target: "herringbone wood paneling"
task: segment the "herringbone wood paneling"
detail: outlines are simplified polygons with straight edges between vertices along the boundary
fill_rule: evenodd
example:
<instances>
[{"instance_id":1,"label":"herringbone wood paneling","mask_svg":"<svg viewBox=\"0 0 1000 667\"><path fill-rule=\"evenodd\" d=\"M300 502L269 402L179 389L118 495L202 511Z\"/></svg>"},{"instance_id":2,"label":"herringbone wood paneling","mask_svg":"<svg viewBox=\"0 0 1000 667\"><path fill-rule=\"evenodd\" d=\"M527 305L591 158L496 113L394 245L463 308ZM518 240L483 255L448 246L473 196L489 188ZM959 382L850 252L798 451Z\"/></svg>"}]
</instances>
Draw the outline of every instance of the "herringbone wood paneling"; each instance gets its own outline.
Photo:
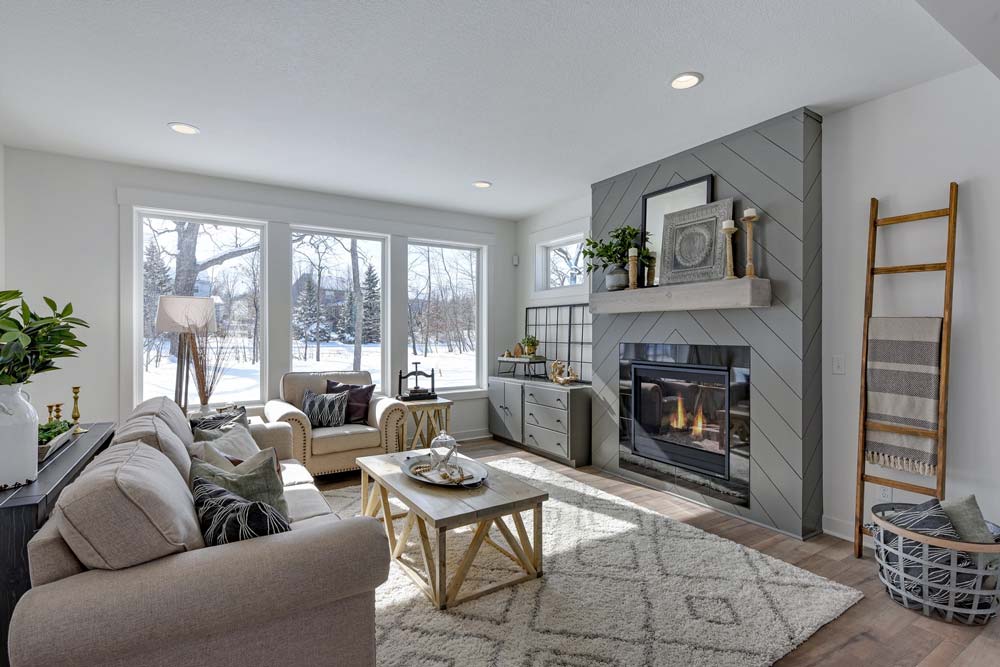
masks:
<instances>
[{"instance_id":1,"label":"herringbone wood paneling","mask_svg":"<svg viewBox=\"0 0 1000 667\"><path fill-rule=\"evenodd\" d=\"M592 236L602 237L623 224L639 227L642 195L676 183L714 173L716 199L733 197L735 217L746 207L756 207L762 219L755 229L755 260L759 274L772 279L773 305L769 309L598 315L594 316L593 453L594 464L630 477L636 474L618 468L619 430L618 343L635 342L742 345L751 346L752 419L750 508L736 506L667 481L643 481L800 537L819 531L822 513L821 287L821 121L808 110L798 110L730 136L616 176L593 185ZM745 238L742 232L735 235L737 259L745 256ZM595 275L592 290L605 291L603 276Z\"/></svg>"}]
</instances>

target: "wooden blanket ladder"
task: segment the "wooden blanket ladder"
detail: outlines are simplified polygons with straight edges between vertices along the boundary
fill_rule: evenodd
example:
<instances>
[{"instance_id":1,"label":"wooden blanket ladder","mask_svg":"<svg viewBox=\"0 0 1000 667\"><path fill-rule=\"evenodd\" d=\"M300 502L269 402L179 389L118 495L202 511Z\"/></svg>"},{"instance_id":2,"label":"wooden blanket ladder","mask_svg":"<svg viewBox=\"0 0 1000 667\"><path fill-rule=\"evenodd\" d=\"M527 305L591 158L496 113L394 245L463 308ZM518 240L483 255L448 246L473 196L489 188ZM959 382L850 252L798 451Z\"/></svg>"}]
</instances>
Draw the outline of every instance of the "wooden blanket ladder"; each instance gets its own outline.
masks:
<instances>
[{"instance_id":1,"label":"wooden blanket ladder","mask_svg":"<svg viewBox=\"0 0 1000 667\"><path fill-rule=\"evenodd\" d=\"M878 218L879 201L875 198L871 198L867 257L859 415L856 502L854 525L854 553L859 559L862 555L863 536L869 532L863 526L865 483L871 483L943 499L945 494L945 487L948 385L954 275L954 264L958 194L958 185L954 181L949 185L949 207L890 217ZM924 272L943 271L945 275L939 386L938 430L932 430L878 423L867 421L867 380L869 324L872 315L875 275ZM934 487L922 486L866 473L865 440L866 431L879 431L935 438L937 452L936 483ZM946 261L937 263L875 267L877 229L881 227L935 218L948 218Z\"/></svg>"}]
</instances>

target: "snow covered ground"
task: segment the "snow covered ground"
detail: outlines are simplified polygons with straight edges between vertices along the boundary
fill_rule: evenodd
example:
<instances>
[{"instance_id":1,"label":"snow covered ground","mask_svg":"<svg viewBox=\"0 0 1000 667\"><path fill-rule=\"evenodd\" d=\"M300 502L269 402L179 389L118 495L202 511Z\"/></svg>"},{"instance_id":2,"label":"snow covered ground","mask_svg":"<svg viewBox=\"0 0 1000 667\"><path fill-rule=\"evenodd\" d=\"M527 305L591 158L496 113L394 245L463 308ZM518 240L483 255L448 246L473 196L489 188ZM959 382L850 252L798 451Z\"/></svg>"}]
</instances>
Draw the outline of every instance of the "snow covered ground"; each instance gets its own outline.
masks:
<instances>
[{"instance_id":1,"label":"snow covered ground","mask_svg":"<svg viewBox=\"0 0 1000 667\"><path fill-rule=\"evenodd\" d=\"M432 367L436 372L436 388L441 389L452 387L468 387L476 385L476 356L475 352L449 353L442 345L436 353L432 347L428 356L410 356L409 362L420 361L420 370L429 371ZM260 367L247 361L230 362L211 399L212 404L255 402L260 401ZM352 370L354 346L337 342L321 343L320 361L316 361L314 344L310 346L309 360L303 360L301 343L293 345L296 358L292 360L292 370L300 371ZM143 399L159 396L173 396L176 370L176 359L165 355L158 366L151 364L143 374ZM388 378L388 386L381 387L381 371L382 355L381 344L368 344L363 346L361 368L370 371L374 381L384 393L392 395L397 391L397 378ZM192 379L189 383L189 401L195 405L198 401L196 387ZM429 386L429 380L424 380L421 386Z\"/></svg>"}]
</instances>

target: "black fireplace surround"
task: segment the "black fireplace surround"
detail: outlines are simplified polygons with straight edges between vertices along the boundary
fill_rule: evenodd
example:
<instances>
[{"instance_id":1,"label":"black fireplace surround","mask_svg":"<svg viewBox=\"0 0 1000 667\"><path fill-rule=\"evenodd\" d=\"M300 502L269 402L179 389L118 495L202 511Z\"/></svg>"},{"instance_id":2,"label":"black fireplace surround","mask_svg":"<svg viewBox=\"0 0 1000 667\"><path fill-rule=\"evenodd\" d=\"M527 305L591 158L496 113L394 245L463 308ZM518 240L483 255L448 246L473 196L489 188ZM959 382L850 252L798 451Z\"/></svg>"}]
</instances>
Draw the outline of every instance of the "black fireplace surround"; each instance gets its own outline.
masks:
<instances>
[{"instance_id":1,"label":"black fireplace surround","mask_svg":"<svg viewBox=\"0 0 1000 667\"><path fill-rule=\"evenodd\" d=\"M750 348L743 346L620 343L620 467L691 488L735 504L749 505L750 404Z\"/></svg>"}]
</instances>

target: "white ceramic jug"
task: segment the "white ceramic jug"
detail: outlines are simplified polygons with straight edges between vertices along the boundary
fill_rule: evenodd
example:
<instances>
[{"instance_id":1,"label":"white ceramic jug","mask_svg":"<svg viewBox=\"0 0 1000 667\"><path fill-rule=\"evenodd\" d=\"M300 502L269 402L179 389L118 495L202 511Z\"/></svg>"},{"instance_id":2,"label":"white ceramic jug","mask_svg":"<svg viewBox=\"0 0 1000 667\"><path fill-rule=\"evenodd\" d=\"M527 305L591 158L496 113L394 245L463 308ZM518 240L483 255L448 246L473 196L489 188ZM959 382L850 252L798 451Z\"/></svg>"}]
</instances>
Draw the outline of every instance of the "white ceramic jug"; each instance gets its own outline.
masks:
<instances>
[{"instance_id":1,"label":"white ceramic jug","mask_svg":"<svg viewBox=\"0 0 1000 667\"><path fill-rule=\"evenodd\" d=\"M38 474L38 414L25 395L22 383L11 385L0 385L0 453L0 488L34 481Z\"/></svg>"}]
</instances>

